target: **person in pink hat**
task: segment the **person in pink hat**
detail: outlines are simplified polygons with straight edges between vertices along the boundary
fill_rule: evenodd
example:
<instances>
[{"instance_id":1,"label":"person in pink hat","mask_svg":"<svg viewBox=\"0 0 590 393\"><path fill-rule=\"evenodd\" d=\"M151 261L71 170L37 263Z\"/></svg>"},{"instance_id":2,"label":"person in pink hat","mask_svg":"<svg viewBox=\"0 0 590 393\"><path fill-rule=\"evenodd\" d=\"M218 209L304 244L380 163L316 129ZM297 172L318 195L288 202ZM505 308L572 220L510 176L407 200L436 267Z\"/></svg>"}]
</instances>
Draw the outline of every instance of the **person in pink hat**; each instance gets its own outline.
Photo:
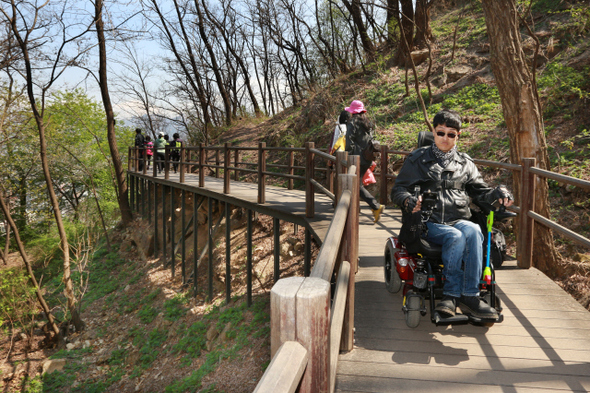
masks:
<instances>
[{"instance_id":1,"label":"person in pink hat","mask_svg":"<svg viewBox=\"0 0 590 393\"><path fill-rule=\"evenodd\" d=\"M367 158L363 151L367 149L373 149L378 143L374 138L374 126L366 116L366 110L363 103L357 99L351 102L350 106L344 109L352 115L347 124L346 143L345 150L351 154L360 156L360 177L362 178L366 171L370 168L372 161ZM385 206L378 203L376 199L368 192L361 182L359 182L360 188L360 197L369 205L372 210L374 218L374 223L378 222Z\"/></svg>"}]
</instances>

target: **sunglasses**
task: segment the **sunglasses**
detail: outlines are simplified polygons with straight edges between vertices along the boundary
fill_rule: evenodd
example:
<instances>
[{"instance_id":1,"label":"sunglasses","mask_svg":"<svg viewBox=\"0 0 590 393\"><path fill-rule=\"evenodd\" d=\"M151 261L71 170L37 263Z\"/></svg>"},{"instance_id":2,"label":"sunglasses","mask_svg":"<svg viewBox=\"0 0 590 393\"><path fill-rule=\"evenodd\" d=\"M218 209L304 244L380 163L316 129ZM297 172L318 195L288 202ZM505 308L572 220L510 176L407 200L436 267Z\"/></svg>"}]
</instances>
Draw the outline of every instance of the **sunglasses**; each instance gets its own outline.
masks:
<instances>
[{"instance_id":1,"label":"sunglasses","mask_svg":"<svg viewBox=\"0 0 590 393\"><path fill-rule=\"evenodd\" d=\"M446 135L448 138L453 139L458 135L455 133L447 133L440 131L439 131L435 133L440 137L444 137Z\"/></svg>"}]
</instances>

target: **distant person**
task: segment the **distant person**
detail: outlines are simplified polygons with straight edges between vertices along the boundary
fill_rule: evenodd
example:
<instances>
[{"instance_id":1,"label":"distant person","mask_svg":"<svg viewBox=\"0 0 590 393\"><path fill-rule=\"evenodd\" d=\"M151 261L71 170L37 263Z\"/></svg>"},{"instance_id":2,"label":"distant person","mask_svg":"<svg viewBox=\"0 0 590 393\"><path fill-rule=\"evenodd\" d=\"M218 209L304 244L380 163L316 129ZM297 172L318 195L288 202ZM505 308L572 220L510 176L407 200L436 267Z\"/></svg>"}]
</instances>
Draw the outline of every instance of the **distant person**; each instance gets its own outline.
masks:
<instances>
[{"instance_id":1,"label":"distant person","mask_svg":"<svg viewBox=\"0 0 590 393\"><path fill-rule=\"evenodd\" d=\"M374 126L366 116L366 110L363 103L359 100L355 100L344 110L352 114L347 123L346 142L345 150L350 154L360 156L360 166L359 179L361 179L370 167L373 161L373 155L377 148L378 143L374 138ZM385 206L378 203L376 199L366 190L361 181L359 181L360 189L360 197L369 205L372 210L374 218L374 223L378 222Z\"/></svg>"},{"instance_id":2,"label":"distant person","mask_svg":"<svg viewBox=\"0 0 590 393\"><path fill-rule=\"evenodd\" d=\"M172 160L174 173L177 173L178 168L181 154L181 149L183 145L183 143L178 133L174 133L173 136L173 140L171 144L171 148L170 159Z\"/></svg>"},{"instance_id":3,"label":"distant person","mask_svg":"<svg viewBox=\"0 0 590 393\"><path fill-rule=\"evenodd\" d=\"M139 158L138 163L138 169L139 171L143 170L143 162L145 158L145 138L143 134L142 133L142 129L140 128L136 128L135 143L136 151L137 157Z\"/></svg>"},{"instance_id":4,"label":"distant person","mask_svg":"<svg viewBox=\"0 0 590 393\"><path fill-rule=\"evenodd\" d=\"M145 138L145 142L147 159L147 168L149 171L150 164L153 154L153 149L154 145L152 141L150 136L146 136Z\"/></svg>"},{"instance_id":5,"label":"distant person","mask_svg":"<svg viewBox=\"0 0 590 393\"><path fill-rule=\"evenodd\" d=\"M157 167L159 173L161 173L164 168L165 156L165 146L167 145L167 141L163 132L160 132L159 135L154 144L156 151L156 158L154 163Z\"/></svg>"},{"instance_id":6,"label":"distant person","mask_svg":"<svg viewBox=\"0 0 590 393\"><path fill-rule=\"evenodd\" d=\"M335 127L330 146L329 151L332 156L338 151L345 151L345 141L347 129L347 122L351 117L351 113L343 109L339 116L338 122Z\"/></svg>"}]
</instances>

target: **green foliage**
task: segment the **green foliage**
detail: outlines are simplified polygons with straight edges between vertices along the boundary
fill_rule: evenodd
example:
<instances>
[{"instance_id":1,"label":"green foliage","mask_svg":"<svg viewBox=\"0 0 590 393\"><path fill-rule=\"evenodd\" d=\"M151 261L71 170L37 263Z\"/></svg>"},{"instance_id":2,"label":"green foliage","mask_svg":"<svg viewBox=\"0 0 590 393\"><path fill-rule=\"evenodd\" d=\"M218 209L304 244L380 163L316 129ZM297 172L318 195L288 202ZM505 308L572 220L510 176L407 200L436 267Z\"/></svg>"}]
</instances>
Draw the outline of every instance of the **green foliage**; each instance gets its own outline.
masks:
<instances>
[{"instance_id":1,"label":"green foliage","mask_svg":"<svg viewBox=\"0 0 590 393\"><path fill-rule=\"evenodd\" d=\"M145 324L148 324L152 322L159 313L158 309L149 305L144 305L138 312L138 316L141 322Z\"/></svg>"},{"instance_id":2,"label":"green foliage","mask_svg":"<svg viewBox=\"0 0 590 393\"><path fill-rule=\"evenodd\" d=\"M37 312L37 307L35 289L31 283L27 272L23 269L17 268L2 270L2 274L0 274L0 327L7 326L26 328L34 321L34 316Z\"/></svg>"},{"instance_id":3,"label":"green foliage","mask_svg":"<svg viewBox=\"0 0 590 393\"><path fill-rule=\"evenodd\" d=\"M177 295L171 299L166 300L164 303L164 317L168 320L173 322L178 320L178 319L186 314L187 310L183 305L186 304L187 299L180 295Z\"/></svg>"},{"instance_id":4,"label":"green foliage","mask_svg":"<svg viewBox=\"0 0 590 393\"><path fill-rule=\"evenodd\" d=\"M187 328L183 323L178 329L177 334L180 338L178 342L173 347L173 351L176 353L186 353L186 355L180 363L185 366L189 365L192 359L197 358L201 355L201 351L206 348L206 342L207 324L202 321L197 321Z\"/></svg>"},{"instance_id":5,"label":"green foliage","mask_svg":"<svg viewBox=\"0 0 590 393\"><path fill-rule=\"evenodd\" d=\"M567 103L573 99L586 100L590 97L590 82L587 76L590 74L590 67L585 67L579 71L558 61L553 61L547 65L538 79L538 88L545 98L547 102L544 113L544 117L550 117L560 112L563 114L563 107L568 107Z\"/></svg>"},{"instance_id":6,"label":"green foliage","mask_svg":"<svg viewBox=\"0 0 590 393\"><path fill-rule=\"evenodd\" d=\"M152 363L156 360L160 353L161 347L168 337L167 332L163 329L155 328L146 335L143 329L135 327L130 333L130 335L133 339L133 343L135 347L139 348L139 352L140 356L137 365L139 369L144 370L150 367Z\"/></svg>"}]
</instances>

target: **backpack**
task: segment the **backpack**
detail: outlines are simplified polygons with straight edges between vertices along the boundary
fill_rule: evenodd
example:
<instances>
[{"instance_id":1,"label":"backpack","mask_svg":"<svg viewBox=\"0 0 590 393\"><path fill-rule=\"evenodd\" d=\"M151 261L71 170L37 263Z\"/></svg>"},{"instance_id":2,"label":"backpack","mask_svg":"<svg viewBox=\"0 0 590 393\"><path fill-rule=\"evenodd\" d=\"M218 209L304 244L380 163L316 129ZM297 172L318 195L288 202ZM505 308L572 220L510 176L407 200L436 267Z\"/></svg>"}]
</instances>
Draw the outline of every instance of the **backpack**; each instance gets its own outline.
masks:
<instances>
[{"instance_id":1,"label":"backpack","mask_svg":"<svg viewBox=\"0 0 590 393\"><path fill-rule=\"evenodd\" d=\"M346 125L344 124L340 124L336 126L335 133L335 139L334 143L330 152L331 155L333 155L338 151L344 151L346 146Z\"/></svg>"}]
</instances>

